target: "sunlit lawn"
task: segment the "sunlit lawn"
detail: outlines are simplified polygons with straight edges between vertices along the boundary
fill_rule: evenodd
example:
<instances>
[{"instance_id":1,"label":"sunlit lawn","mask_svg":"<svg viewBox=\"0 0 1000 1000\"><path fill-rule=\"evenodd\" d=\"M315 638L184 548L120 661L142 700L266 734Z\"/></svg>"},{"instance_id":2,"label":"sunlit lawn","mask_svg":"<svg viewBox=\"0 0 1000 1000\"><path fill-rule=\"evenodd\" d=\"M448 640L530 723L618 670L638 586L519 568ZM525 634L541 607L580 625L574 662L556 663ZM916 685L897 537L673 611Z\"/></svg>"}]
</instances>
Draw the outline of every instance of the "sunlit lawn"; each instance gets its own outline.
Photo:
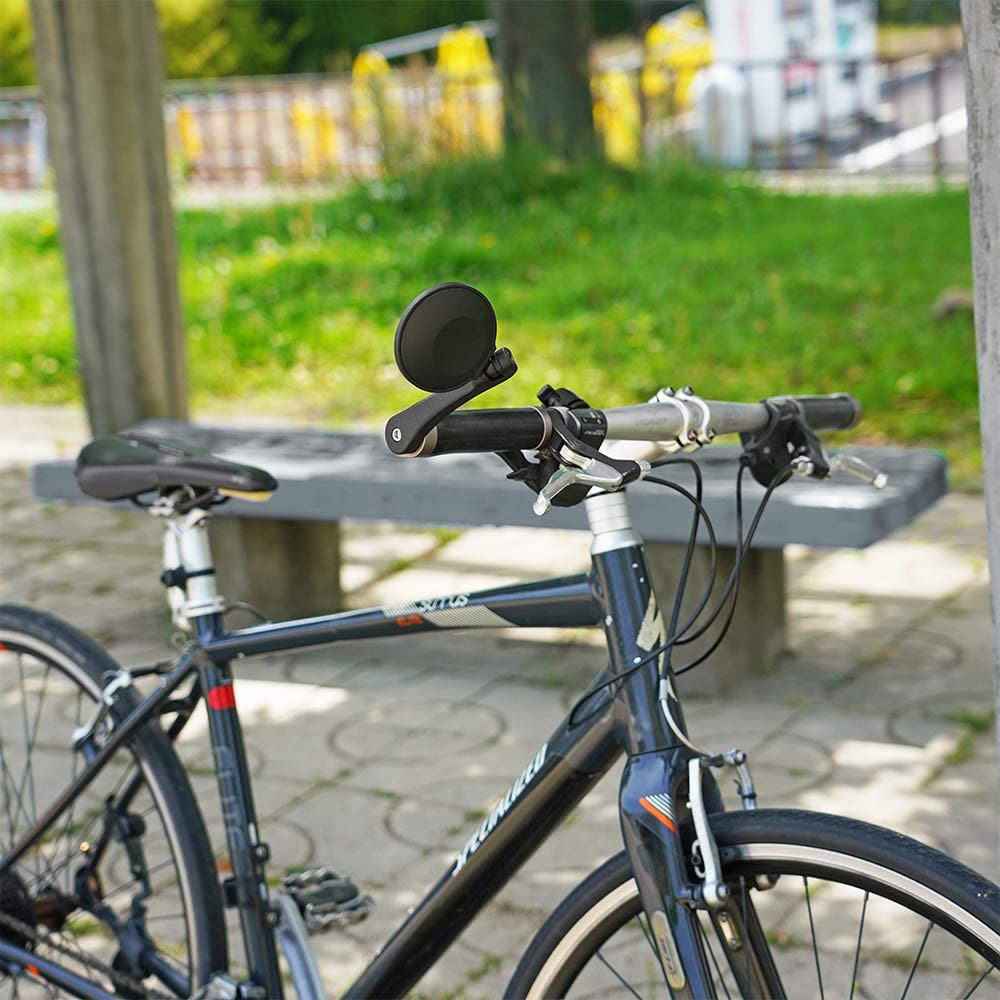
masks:
<instances>
[{"instance_id":1,"label":"sunlit lawn","mask_svg":"<svg viewBox=\"0 0 1000 1000\"><path fill-rule=\"evenodd\" d=\"M417 394L403 383L391 361L394 322L410 299L426 286L453 278L477 284L492 298L500 318L500 342L511 347L522 369L516 378L481 401L486 405L525 404L543 382L569 385L598 406L643 400L662 384L690 384L708 398L756 399L771 393L853 390L867 406L861 434L867 439L943 447L961 481L974 482L980 465L972 317L964 313L935 321L930 310L943 290L971 285L967 195L956 191L859 197L783 196L682 167L631 174L598 165L570 170L527 160L521 163L460 165L405 179L358 188L333 201L251 210L187 211L177 217L192 389L196 408L288 411L330 424L376 423ZM65 401L78 399L69 301L54 216L37 214L0 218L1 391L6 399Z\"/></svg>"}]
</instances>

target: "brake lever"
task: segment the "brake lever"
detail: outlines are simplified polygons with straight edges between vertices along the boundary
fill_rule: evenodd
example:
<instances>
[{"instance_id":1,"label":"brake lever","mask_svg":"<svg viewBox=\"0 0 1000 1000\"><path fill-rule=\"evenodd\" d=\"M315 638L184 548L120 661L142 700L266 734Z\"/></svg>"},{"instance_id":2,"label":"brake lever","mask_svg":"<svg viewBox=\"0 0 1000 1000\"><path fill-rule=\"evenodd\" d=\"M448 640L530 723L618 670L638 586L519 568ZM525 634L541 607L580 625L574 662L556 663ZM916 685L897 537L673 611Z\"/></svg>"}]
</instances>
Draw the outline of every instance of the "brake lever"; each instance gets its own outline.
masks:
<instances>
[{"instance_id":1,"label":"brake lever","mask_svg":"<svg viewBox=\"0 0 1000 1000\"><path fill-rule=\"evenodd\" d=\"M582 467L573 464L561 467L554 473L540 490L533 504L533 510L536 515L541 516L551 509L553 499L564 490L572 486L581 485L598 488L607 491L614 491L629 482L641 478L650 471L651 465L643 460L634 463L638 468L635 474L630 477L597 460L573 454L572 459L583 459ZM560 456L569 461L565 454L564 448Z\"/></svg>"},{"instance_id":2,"label":"brake lever","mask_svg":"<svg viewBox=\"0 0 1000 1000\"><path fill-rule=\"evenodd\" d=\"M557 408L548 411L552 429L550 451L562 464L539 490L532 509L539 516L544 515L553 505L554 498L566 489L580 485L612 492L646 475L651 467L648 462L617 459L599 452L593 445L579 438L569 427L563 413ZM603 438L603 426L597 432L599 438ZM586 411L596 416L600 411Z\"/></svg>"}]
</instances>

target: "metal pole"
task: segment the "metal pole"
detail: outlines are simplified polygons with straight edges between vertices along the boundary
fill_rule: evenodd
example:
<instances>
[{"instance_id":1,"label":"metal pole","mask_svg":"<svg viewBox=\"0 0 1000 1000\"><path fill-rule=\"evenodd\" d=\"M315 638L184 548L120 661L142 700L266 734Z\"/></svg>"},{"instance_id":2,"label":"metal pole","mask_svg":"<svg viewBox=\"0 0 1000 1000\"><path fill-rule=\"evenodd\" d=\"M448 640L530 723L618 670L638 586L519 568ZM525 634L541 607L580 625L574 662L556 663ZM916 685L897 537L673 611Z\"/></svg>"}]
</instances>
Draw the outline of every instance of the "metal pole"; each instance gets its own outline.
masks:
<instances>
[{"instance_id":1,"label":"metal pole","mask_svg":"<svg viewBox=\"0 0 1000 1000\"><path fill-rule=\"evenodd\" d=\"M942 88L943 84L942 61L940 54L936 53L933 56L932 72L930 80L931 88L931 101L932 109L931 116L935 132L933 155L935 181L940 185L943 169L943 147L940 123L943 111Z\"/></svg>"}]
</instances>

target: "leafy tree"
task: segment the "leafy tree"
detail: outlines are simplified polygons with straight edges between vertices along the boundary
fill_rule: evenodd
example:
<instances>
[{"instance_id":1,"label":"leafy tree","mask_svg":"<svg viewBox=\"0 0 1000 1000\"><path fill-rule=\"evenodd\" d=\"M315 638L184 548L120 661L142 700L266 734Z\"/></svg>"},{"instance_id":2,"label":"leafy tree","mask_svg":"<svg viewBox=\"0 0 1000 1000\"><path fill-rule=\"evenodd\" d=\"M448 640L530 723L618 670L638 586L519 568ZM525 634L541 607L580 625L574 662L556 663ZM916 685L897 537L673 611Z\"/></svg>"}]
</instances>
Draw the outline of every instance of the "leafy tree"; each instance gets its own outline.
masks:
<instances>
[{"instance_id":1,"label":"leafy tree","mask_svg":"<svg viewBox=\"0 0 1000 1000\"><path fill-rule=\"evenodd\" d=\"M260 6L265 17L285 31L301 30L290 54L286 70L293 72L318 71L351 64L350 59L365 45L446 25L485 18L487 9L484 0L356 0L340 0L321 2L314 0L262 0Z\"/></svg>"},{"instance_id":2,"label":"leafy tree","mask_svg":"<svg viewBox=\"0 0 1000 1000\"><path fill-rule=\"evenodd\" d=\"M35 83L34 62L32 48L32 32L27 0L0 0L0 86L26 86Z\"/></svg>"},{"instance_id":3,"label":"leafy tree","mask_svg":"<svg viewBox=\"0 0 1000 1000\"><path fill-rule=\"evenodd\" d=\"M258 2L235 2L224 0L159 0L158 9L163 38L167 77L176 79L238 75L275 74L286 71L290 54L306 29L304 25L293 24L287 27L266 19Z\"/></svg>"}]
</instances>

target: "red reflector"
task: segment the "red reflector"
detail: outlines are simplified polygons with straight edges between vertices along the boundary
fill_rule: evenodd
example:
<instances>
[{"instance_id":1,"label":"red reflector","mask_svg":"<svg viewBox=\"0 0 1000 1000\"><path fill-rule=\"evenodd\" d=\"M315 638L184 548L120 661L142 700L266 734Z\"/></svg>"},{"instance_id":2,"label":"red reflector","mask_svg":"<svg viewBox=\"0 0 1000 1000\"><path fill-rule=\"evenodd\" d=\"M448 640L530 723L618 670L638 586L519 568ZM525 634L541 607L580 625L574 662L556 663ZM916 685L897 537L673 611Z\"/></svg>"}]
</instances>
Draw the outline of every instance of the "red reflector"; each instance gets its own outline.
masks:
<instances>
[{"instance_id":1,"label":"red reflector","mask_svg":"<svg viewBox=\"0 0 1000 1000\"><path fill-rule=\"evenodd\" d=\"M0 651L6 651L7 647L4 643L0 643Z\"/></svg>"},{"instance_id":2,"label":"red reflector","mask_svg":"<svg viewBox=\"0 0 1000 1000\"><path fill-rule=\"evenodd\" d=\"M220 710L235 708L235 696L232 684L227 684L218 686L209 690L207 696L208 703L211 709L219 711Z\"/></svg>"}]
</instances>

